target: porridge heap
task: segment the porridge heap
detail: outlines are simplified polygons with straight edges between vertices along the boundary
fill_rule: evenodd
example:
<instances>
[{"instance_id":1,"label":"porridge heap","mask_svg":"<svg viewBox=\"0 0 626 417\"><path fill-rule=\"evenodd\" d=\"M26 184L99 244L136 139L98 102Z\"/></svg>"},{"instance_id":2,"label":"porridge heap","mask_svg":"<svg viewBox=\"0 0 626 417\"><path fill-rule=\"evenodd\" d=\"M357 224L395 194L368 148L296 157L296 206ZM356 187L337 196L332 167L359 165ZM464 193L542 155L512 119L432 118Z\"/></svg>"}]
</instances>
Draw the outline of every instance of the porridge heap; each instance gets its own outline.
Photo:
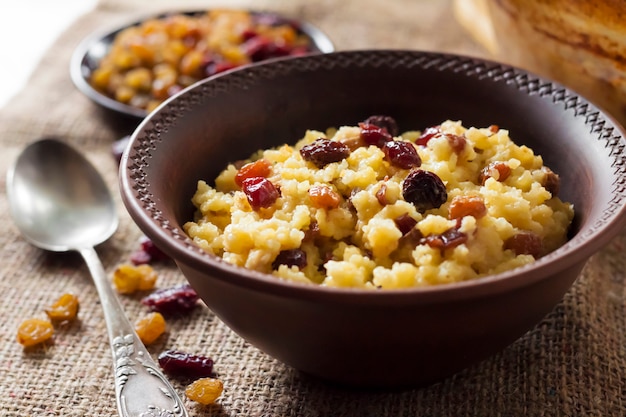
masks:
<instances>
[{"instance_id":1,"label":"porridge heap","mask_svg":"<svg viewBox=\"0 0 626 417\"><path fill-rule=\"evenodd\" d=\"M529 147L516 145L505 130L493 125L486 128L467 128L457 121L446 121L422 132L410 131L400 134L395 120L387 116L373 116L355 126L346 126L324 132L310 130L294 145L258 151L248 160L229 165L216 179L214 188L201 179L192 200L198 210L194 220L184 225L185 232L203 249L233 264L272 274L287 280L338 287L397 289L457 282L497 273L527 264L564 244L574 213L572 204L558 199L559 179Z\"/></svg>"}]
</instances>

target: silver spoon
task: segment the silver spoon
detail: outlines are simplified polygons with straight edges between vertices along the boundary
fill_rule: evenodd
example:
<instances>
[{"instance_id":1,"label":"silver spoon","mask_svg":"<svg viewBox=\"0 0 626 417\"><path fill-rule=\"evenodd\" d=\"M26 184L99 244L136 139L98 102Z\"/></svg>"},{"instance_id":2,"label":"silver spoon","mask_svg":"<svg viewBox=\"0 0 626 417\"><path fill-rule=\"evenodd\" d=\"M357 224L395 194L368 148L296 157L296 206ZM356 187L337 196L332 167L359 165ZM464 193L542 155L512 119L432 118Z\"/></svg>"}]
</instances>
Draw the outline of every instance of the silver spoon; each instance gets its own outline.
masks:
<instances>
[{"instance_id":1,"label":"silver spoon","mask_svg":"<svg viewBox=\"0 0 626 417\"><path fill-rule=\"evenodd\" d=\"M188 416L181 400L159 369L134 331L107 279L105 272L94 247L108 239L117 228L118 222L114 203L105 183L97 171L82 154L63 142L53 139L42 139L31 144L23 151L7 174L7 193L11 214L15 223L29 242L42 249L59 252L75 250L82 255L90 271L102 303L114 360L116 399L120 416Z\"/></svg>"}]
</instances>

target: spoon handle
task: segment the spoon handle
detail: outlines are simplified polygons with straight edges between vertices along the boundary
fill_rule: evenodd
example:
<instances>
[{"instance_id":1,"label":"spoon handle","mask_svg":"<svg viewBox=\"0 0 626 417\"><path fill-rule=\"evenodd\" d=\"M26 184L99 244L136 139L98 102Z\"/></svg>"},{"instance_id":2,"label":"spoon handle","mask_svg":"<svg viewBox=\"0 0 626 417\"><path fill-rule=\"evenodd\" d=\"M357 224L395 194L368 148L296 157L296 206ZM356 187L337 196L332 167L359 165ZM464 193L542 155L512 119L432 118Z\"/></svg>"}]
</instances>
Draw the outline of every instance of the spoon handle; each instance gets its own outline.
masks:
<instances>
[{"instance_id":1,"label":"spoon handle","mask_svg":"<svg viewBox=\"0 0 626 417\"><path fill-rule=\"evenodd\" d=\"M79 249L89 269L100 297L112 349L114 362L116 399L120 416L126 417L143 416L184 416L188 415L180 398L152 359L127 318L120 303L107 279L102 265L94 248Z\"/></svg>"}]
</instances>

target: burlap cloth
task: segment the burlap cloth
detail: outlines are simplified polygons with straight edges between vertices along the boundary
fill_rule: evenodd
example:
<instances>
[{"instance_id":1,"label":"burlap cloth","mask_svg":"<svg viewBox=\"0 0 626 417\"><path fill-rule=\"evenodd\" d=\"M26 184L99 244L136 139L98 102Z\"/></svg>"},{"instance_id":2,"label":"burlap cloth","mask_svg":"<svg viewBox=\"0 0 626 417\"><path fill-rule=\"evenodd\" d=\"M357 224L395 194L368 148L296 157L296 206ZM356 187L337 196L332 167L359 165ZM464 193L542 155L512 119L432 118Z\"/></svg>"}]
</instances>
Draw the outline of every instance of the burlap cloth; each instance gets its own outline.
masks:
<instances>
[{"instance_id":1,"label":"burlap cloth","mask_svg":"<svg viewBox=\"0 0 626 417\"><path fill-rule=\"evenodd\" d=\"M426 388L388 392L362 392L333 387L308 378L270 358L235 335L203 305L190 317L169 321L167 335L148 348L154 356L168 347L210 355L226 388L217 406L202 407L185 400L191 416L503 416L618 416L626 415L626 293L624 248L626 235L622 235L590 260L579 279L563 300L543 321L503 352L458 374ZM140 0L102 0L95 10L81 17L57 40L41 62L26 88L0 112L0 171L4 172L26 143L42 136L58 136L80 148L106 176L113 191L117 189L116 163L110 152L111 142L132 130L134 125L107 115L74 88L67 73L70 56L77 43L92 31L125 22L152 9L201 9L215 5L244 6L280 11L312 22L330 35L338 49L381 47L428 49L484 56L486 52L470 41L453 18L448 1L422 0L302 1L298 0L169 2L152 0L148 5ZM0 416L116 416L111 357L100 306L86 268L79 255L46 253L29 245L19 234L8 214L4 174L0 183L0 266L0 317ZM54 343L46 347L24 350L15 340L17 325L27 317L44 317L43 309L57 296L68 290L77 294L81 301L80 320L57 330ZM118 232L98 249L108 274L137 248L140 232L127 215L116 192L121 222ZM157 265L160 287L184 282L183 276L171 265ZM132 322L147 313L137 297L125 296L120 298ZM182 393L185 385L174 380L175 387ZM376 366L376 356L362 366Z\"/></svg>"}]
</instances>

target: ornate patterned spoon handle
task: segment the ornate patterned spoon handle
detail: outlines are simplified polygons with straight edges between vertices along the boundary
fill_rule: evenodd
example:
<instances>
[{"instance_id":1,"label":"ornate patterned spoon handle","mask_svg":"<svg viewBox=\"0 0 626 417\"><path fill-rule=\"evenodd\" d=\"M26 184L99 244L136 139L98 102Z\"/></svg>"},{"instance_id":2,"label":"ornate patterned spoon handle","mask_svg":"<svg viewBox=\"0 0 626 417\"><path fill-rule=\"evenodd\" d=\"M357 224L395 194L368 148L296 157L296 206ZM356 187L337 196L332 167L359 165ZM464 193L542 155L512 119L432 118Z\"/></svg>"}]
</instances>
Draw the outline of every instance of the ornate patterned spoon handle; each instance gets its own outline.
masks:
<instances>
[{"instance_id":1,"label":"ornate patterned spoon handle","mask_svg":"<svg viewBox=\"0 0 626 417\"><path fill-rule=\"evenodd\" d=\"M154 416L165 417L181 416L187 417L188 415L180 398L150 356L145 347L138 337L124 313L121 305L106 278L105 272L95 250L91 247L79 250L86 262L92 276L101 300L114 358L115 382L116 399L120 416L127 417L150 417Z\"/></svg>"}]
</instances>

